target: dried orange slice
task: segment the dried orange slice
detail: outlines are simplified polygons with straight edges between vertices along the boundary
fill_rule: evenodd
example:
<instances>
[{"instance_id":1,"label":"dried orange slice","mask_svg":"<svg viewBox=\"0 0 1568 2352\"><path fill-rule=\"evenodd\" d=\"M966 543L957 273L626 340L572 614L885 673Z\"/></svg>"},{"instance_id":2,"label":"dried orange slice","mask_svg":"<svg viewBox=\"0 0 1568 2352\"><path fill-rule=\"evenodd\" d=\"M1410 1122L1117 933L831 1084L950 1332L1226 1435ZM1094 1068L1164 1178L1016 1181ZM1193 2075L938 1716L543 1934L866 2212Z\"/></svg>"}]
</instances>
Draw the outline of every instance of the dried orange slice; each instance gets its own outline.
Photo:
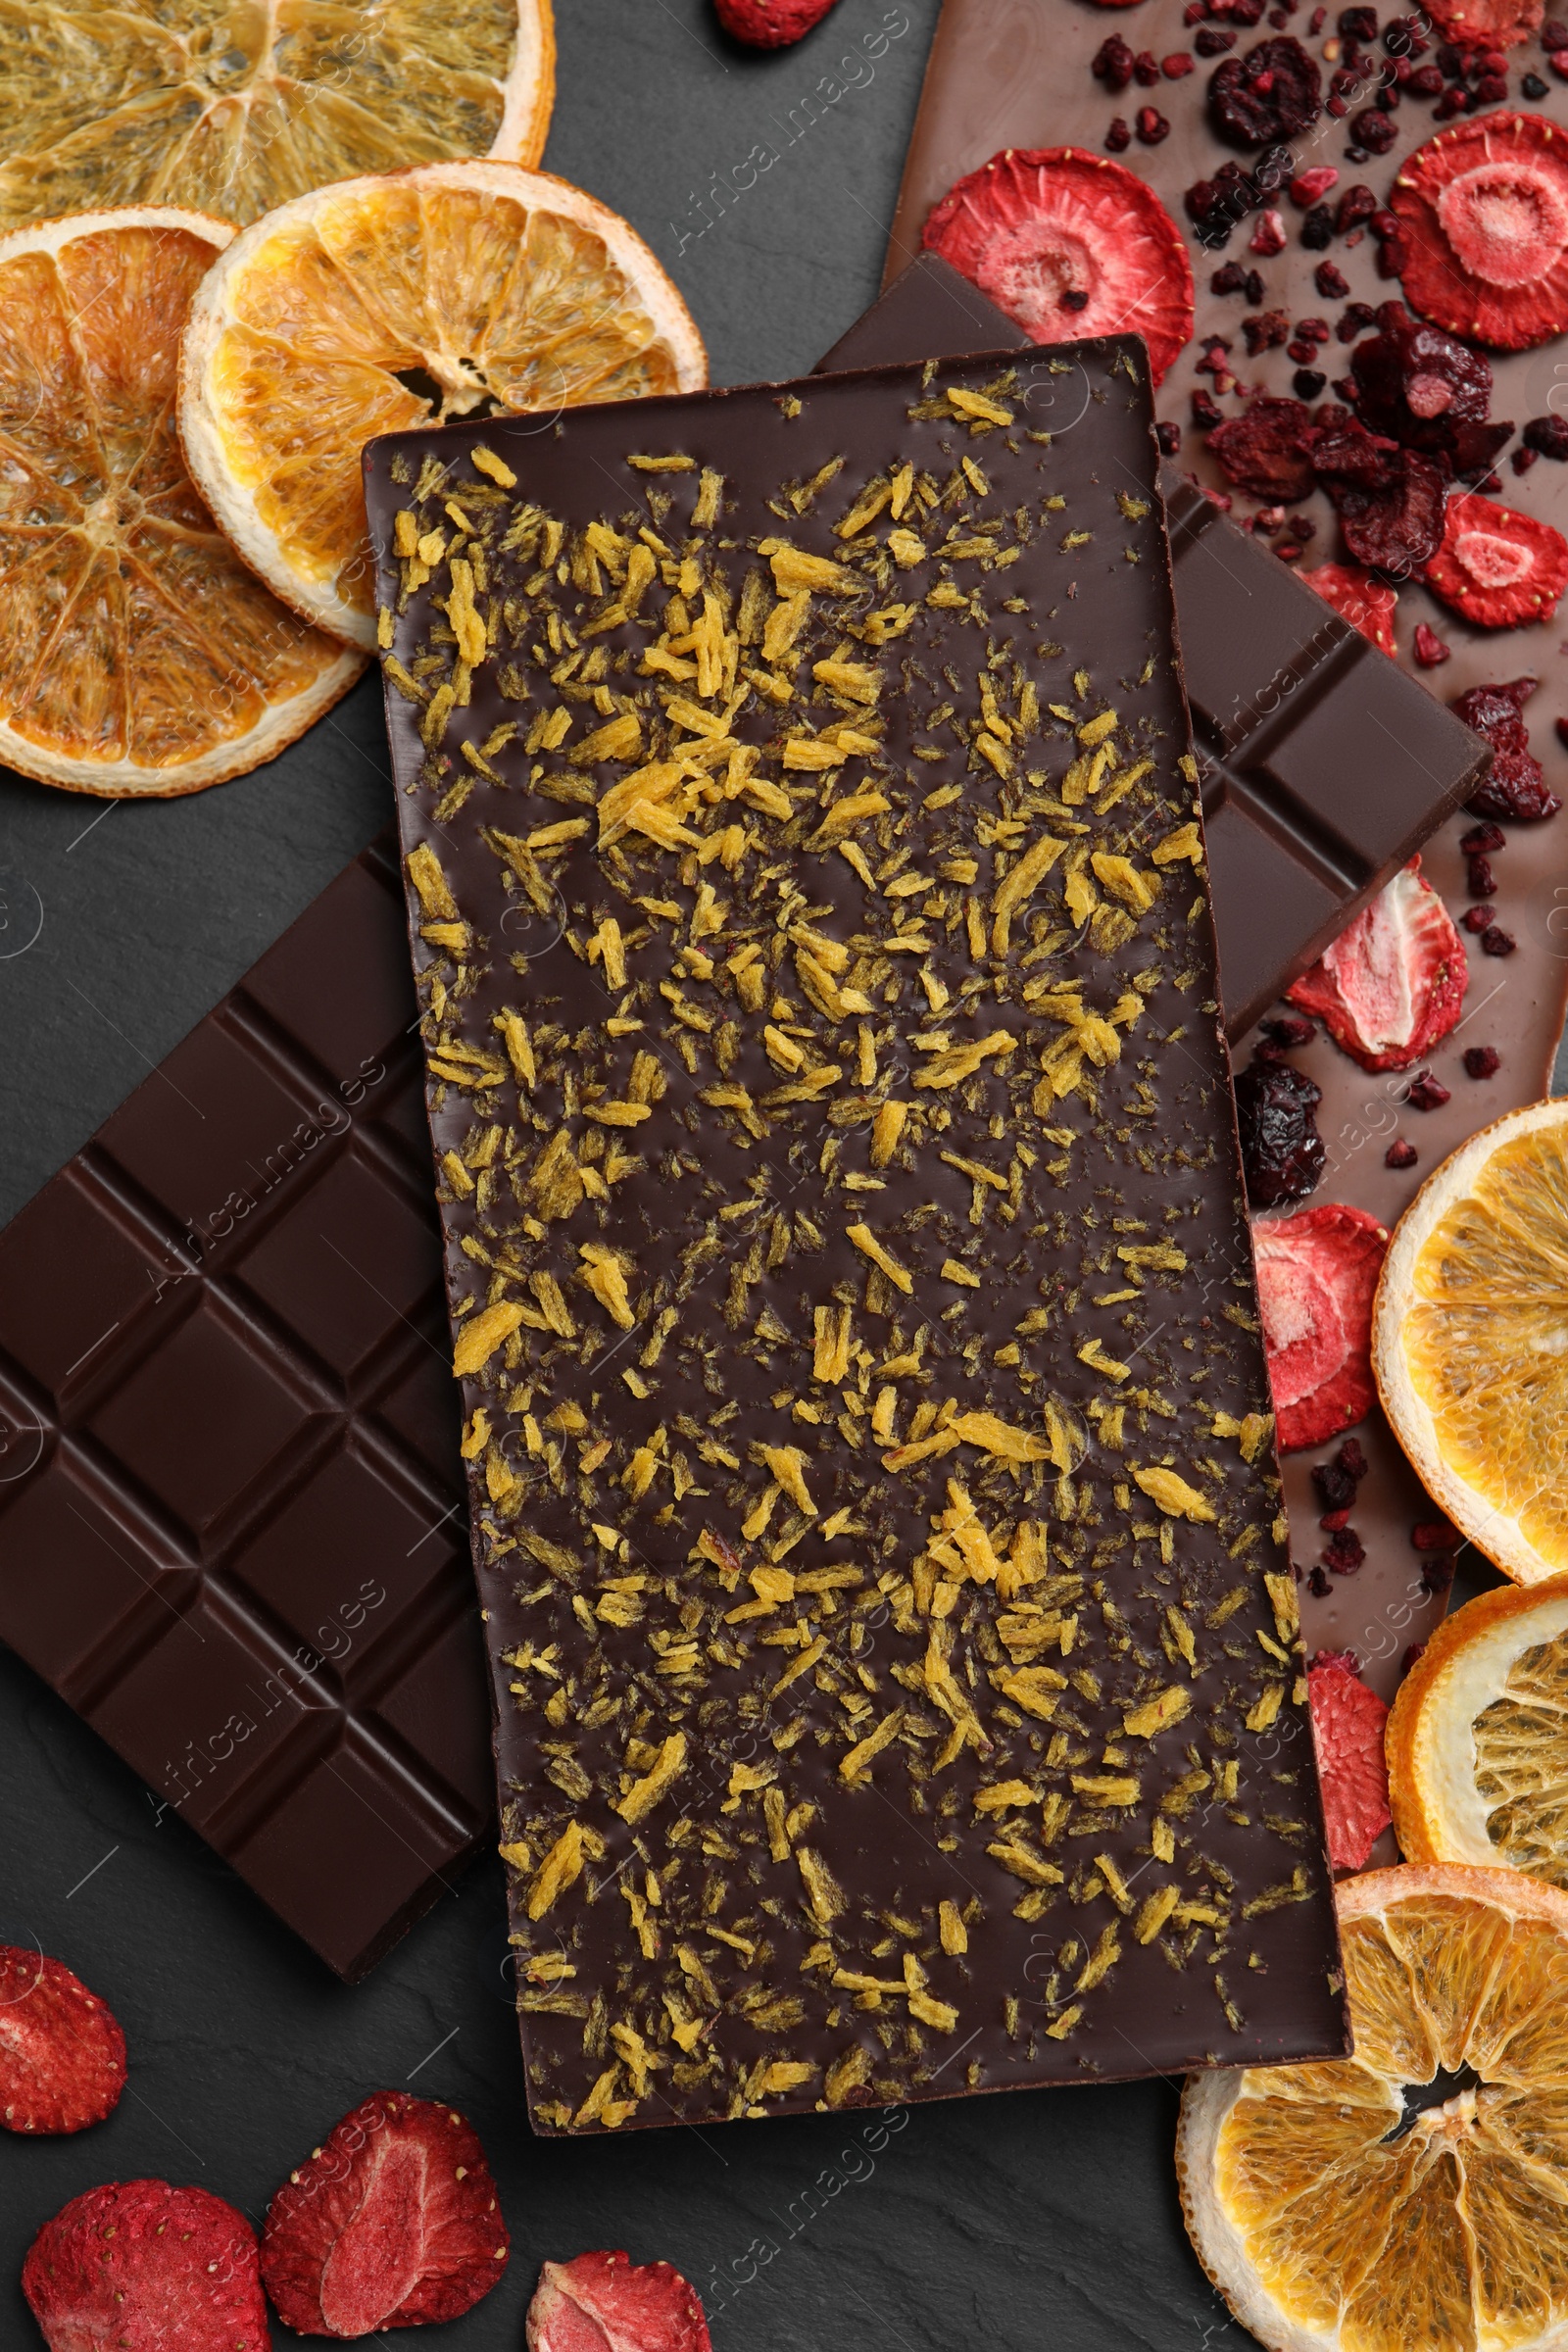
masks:
<instances>
[{"instance_id":1,"label":"dried orange slice","mask_svg":"<svg viewBox=\"0 0 1568 2352\"><path fill-rule=\"evenodd\" d=\"M351 685L365 662L277 602L236 557L194 491L176 440L174 415L180 332L195 286L233 233L225 223L175 209L128 209L24 228L0 242L0 762L50 783L108 796L183 794L250 770L290 743Z\"/></svg>"},{"instance_id":2,"label":"dried orange slice","mask_svg":"<svg viewBox=\"0 0 1568 2352\"><path fill-rule=\"evenodd\" d=\"M1501 1588L1473 1598L1439 1627L1399 1689L1386 1733L1392 1803L1400 1848L1407 1859L1511 1867L1568 1889L1568 1576L1524 1589Z\"/></svg>"},{"instance_id":3,"label":"dried orange slice","mask_svg":"<svg viewBox=\"0 0 1568 2352\"><path fill-rule=\"evenodd\" d=\"M1408 1864L1346 1880L1336 1889L1356 2055L1332 2063L1219 2071L1188 2079L1178 2134L1177 2167L1188 2229L1203 2265L1235 2315L1272 2352L1545 2352L1568 2341L1568 2008L1561 1991L1568 1965L1568 1896L1514 1872Z\"/></svg>"},{"instance_id":4,"label":"dried orange slice","mask_svg":"<svg viewBox=\"0 0 1568 2352\"><path fill-rule=\"evenodd\" d=\"M1404 1449L1443 1511L1506 1574L1527 1585L1568 1570L1568 1101L1547 1101L1514 1112L1479 1132L1433 1174L1404 1214L1386 1257L1374 1308L1373 1366L1383 1404Z\"/></svg>"},{"instance_id":5,"label":"dried orange slice","mask_svg":"<svg viewBox=\"0 0 1568 2352\"><path fill-rule=\"evenodd\" d=\"M373 577L361 480L361 449L372 435L497 410L540 410L700 388L706 381L706 349L684 302L651 251L624 220L567 182L500 163L435 165L337 185L292 201L238 235L203 285L192 310L181 372L180 429L193 474L235 545L279 594L309 618L367 648L374 643Z\"/></svg>"},{"instance_id":6,"label":"dried orange slice","mask_svg":"<svg viewBox=\"0 0 1568 2352\"><path fill-rule=\"evenodd\" d=\"M489 155L530 165L543 153L554 98L555 45L550 0L207 0L173 7L161 0L121 0L112 8L83 8L77 0L29 0L0 9L0 228L85 208L170 203L243 223L307 189L351 175L458 155Z\"/></svg>"}]
</instances>

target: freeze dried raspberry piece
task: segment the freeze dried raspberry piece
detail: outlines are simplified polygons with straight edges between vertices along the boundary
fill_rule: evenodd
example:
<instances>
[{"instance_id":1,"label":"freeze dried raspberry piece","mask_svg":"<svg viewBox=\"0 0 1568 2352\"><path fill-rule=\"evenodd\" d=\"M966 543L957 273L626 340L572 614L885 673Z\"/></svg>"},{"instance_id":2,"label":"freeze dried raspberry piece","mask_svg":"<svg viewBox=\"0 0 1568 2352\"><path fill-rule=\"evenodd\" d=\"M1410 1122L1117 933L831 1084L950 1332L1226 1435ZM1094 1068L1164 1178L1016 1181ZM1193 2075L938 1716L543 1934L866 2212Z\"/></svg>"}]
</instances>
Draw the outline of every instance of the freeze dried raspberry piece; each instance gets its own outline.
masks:
<instances>
[{"instance_id":1,"label":"freeze dried raspberry piece","mask_svg":"<svg viewBox=\"0 0 1568 2352\"><path fill-rule=\"evenodd\" d=\"M1371 567L1402 572L1426 563L1442 544L1446 483L1446 463L1403 449L1389 437L1371 435L1346 413L1344 423L1320 424L1313 455L1318 476L1336 508L1346 545L1356 562Z\"/></svg>"},{"instance_id":2,"label":"freeze dried raspberry piece","mask_svg":"<svg viewBox=\"0 0 1568 2352\"><path fill-rule=\"evenodd\" d=\"M1181 231L1151 189L1129 170L1103 157L1062 146L1033 151L1005 150L956 184L927 220L922 240L1042 344L1118 332L1138 332L1149 346L1153 382L1157 385L1194 330L1194 278Z\"/></svg>"},{"instance_id":3,"label":"freeze dried raspberry piece","mask_svg":"<svg viewBox=\"0 0 1568 2352\"><path fill-rule=\"evenodd\" d=\"M1298 576L1384 654L1393 657L1396 651L1393 624L1396 601L1396 591L1364 568L1328 563Z\"/></svg>"},{"instance_id":4,"label":"freeze dried raspberry piece","mask_svg":"<svg viewBox=\"0 0 1568 2352\"><path fill-rule=\"evenodd\" d=\"M1334 939L1320 960L1287 989L1288 1000L1323 1019L1338 1044L1368 1071L1401 1069L1422 1057L1456 1025L1469 977L1462 941L1442 901L1421 876L1418 856Z\"/></svg>"},{"instance_id":5,"label":"freeze dried raspberry piece","mask_svg":"<svg viewBox=\"0 0 1568 2352\"><path fill-rule=\"evenodd\" d=\"M1235 486L1271 503L1289 504L1307 498L1314 486L1312 453L1315 431L1311 410L1298 400L1264 395L1256 397L1242 415L1225 419L1210 435L1207 445Z\"/></svg>"},{"instance_id":6,"label":"freeze dried raspberry piece","mask_svg":"<svg viewBox=\"0 0 1568 2352\"><path fill-rule=\"evenodd\" d=\"M156 2179L98 2186L72 2200L38 2232L23 2265L22 2287L51 2352L268 2352L271 2342L259 2273L255 2233L242 2214L202 2189L172 2186Z\"/></svg>"},{"instance_id":7,"label":"freeze dried raspberry piece","mask_svg":"<svg viewBox=\"0 0 1568 2352\"><path fill-rule=\"evenodd\" d=\"M1538 679L1526 675L1509 682L1476 687L1455 699L1450 707L1456 715L1492 747L1494 764L1466 806L1476 816L1539 822L1556 813L1562 802L1546 785L1544 768L1531 751L1522 713L1524 705L1537 689Z\"/></svg>"},{"instance_id":8,"label":"freeze dried raspberry piece","mask_svg":"<svg viewBox=\"0 0 1568 2352\"><path fill-rule=\"evenodd\" d=\"M1494 373L1487 359L1438 325L1416 320L1401 303L1389 302L1375 313L1380 333L1357 344L1350 361L1357 415L1370 430L1427 454L1446 456L1456 474L1483 472L1510 438L1512 423L1489 421Z\"/></svg>"},{"instance_id":9,"label":"freeze dried raspberry piece","mask_svg":"<svg viewBox=\"0 0 1568 2352\"><path fill-rule=\"evenodd\" d=\"M724 28L734 37L756 47L774 48L790 45L801 38L828 14L837 0L715 0L716 12Z\"/></svg>"},{"instance_id":10,"label":"freeze dried raspberry piece","mask_svg":"<svg viewBox=\"0 0 1568 2352\"><path fill-rule=\"evenodd\" d=\"M1479 627L1503 628L1551 618L1568 580L1568 540L1550 525L1477 493L1465 493L1448 500L1443 543L1426 566L1425 583L1441 600Z\"/></svg>"},{"instance_id":11,"label":"freeze dried raspberry piece","mask_svg":"<svg viewBox=\"0 0 1568 2352\"><path fill-rule=\"evenodd\" d=\"M702 2302L687 2280L666 2262L633 2266L625 2252L587 2252L564 2265L546 2262L525 2321L527 2352L712 2352Z\"/></svg>"},{"instance_id":12,"label":"freeze dried raspberry piece","mask_svg":"<svg viewBox=\"0 0 1568 2352\"><path fill-rule=\"evenodd\" d=\"M1357 1871L1365 1866L1378 1837L1392 1824L1384 1736L1389 1709L1361 1679L1352 1653L1320 1653L1307 1670L1308 1696L1331 1866L1338 1871Z\"/></svg>"},{"instance_id":13,"label":"freeze dried raspberry piece","mask_svg":"<svg viewBox=\"0 0 1568 2352\"><path fill-rule=\"evenodd\" d=\"M1321 111L1321 74L1318 65L1296 38L1286 35L1263 41L1242 55L1225 57L1211 75L1208 94L1209 115L1216 132L1234 145L1254 149L1293 139L1316 122Z\"/></svg>"},{"instance_id":14,"label":"freeze dried raspberry piece","mask_svg":"<svg viewBox=\"0 0 1568 2352\"><path fill-rule=\"evenodd\" d=\"M1544 13L1544 0L1427 0L1427 13L1446 39L1461 49L1501 50L1520 44L1540 28Z\"/></svg>"},{"instance_id":15,"label":"freeze dried raspberry piece","mask_svg":"<svg viewBox=\"0 0 1568 2352\"><path fill-rule=\"evenodd\" d=\"M1408 302L1421 315L1469 340L1509 351L1543 344L1568 327L1568 156L1560 129L1542 117L1523 112L1482 115L1440 134L1412 155L1397 177L1389 202L1401 226L1399 273Z\"/></svg>"},{"instance_id":16,"label":"freeze dried raspberry piece","mask_svg":"<svg viewBox=\"0 0 1568 2352\"><path fill-rule=\"evenodd\" d=\"M122 2031L109 2009L65 1965L34 1950L0 1945L0 2124L17 2132L54 2134L74 2132L105 2119L119 2102L125 2081L125 2044Z\"/></svg>"},{"instance_id":17,"label":"freeze dried raspberry piece","mask_svg":"<svg viewBox=\"0 0 1568 2352\"><path fill-rule=\"evenodd\" d=\"M1287 1452L1322 1443L1366 1417L1375 1397L1370 1349L1372 1303L1389 1240L1388 1231L1364 1210L1331 1202L1288 1216L1257 1219L1252 1232L1261 1319L1280 1447Z\"/></svg>"},{"instance_id":18,"label":"freeze dried raspberry piece","mask_svg":"<svg viewBox=\"0 0 1568 2352\"><path fill-rule=\"evenodd\" d=\"M482 2146L465 2117L449 2107L397 2092L376 2093L346 2117L271 2199L264 2232L260 2265L268 2291L284 2322L301 2332L359 2338L380 2328L449 2321L466 2312L496 2285L509 2260L510 2241Z\"/></svg>"}]
</instances>

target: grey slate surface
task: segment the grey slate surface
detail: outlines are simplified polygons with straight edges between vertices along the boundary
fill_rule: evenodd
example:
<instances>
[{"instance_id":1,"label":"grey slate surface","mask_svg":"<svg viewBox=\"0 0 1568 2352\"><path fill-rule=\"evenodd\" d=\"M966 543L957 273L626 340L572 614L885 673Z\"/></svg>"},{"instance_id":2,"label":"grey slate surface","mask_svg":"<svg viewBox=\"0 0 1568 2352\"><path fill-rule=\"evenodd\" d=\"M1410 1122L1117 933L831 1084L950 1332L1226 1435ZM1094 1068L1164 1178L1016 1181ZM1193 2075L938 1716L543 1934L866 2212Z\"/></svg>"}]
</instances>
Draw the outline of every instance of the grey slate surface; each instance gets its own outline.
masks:
<instances>
[{"instance_id":1,"label":"grey slate surface","mask_svg":"<svg viewBox=\"0 0 1568 2352\"><path fill-rule=\"evenodd\" d=\"M0 2341L20 2348L39 2341L16 2282L31 2235L65 2200L102 2180L151 2175L209 2187L260 2218L273 2189L345 2110L375 2089L406 2087L464 2107L495 2166L514 2252L504 2283L466 2320L407 2341L514 2352L539 2262L605 2245L679 2265L707 2297L717 2352L779 2352L848 2342L871 2352L952 2352L958 2344L1076 2352L1245 2344L1186 2248L1171 2175L1177 2086L1165 2083L960 2102L941 2107L545 2146L528 2135L509 1990L500 1864L482 1862L364 1985L343 1988L16 1658L0 1653L0 1939L60 1954L114 2004L130 2040L131 2083L116 2117L94 2132L49 2142L0 2136ZM719 32L707 0L558 0L562 85L546 164L630 217L675 275L706 333L716 384L804 371L872 299L938 0L845 0L804 44L768 56L740 50ZM0 775L0 1220L13 1214L391 814L378 691L373 677L270 769L185 802L111 807ZM721 173L732 191L722 212L710 192Z\"/></svg>"}]
</instances>

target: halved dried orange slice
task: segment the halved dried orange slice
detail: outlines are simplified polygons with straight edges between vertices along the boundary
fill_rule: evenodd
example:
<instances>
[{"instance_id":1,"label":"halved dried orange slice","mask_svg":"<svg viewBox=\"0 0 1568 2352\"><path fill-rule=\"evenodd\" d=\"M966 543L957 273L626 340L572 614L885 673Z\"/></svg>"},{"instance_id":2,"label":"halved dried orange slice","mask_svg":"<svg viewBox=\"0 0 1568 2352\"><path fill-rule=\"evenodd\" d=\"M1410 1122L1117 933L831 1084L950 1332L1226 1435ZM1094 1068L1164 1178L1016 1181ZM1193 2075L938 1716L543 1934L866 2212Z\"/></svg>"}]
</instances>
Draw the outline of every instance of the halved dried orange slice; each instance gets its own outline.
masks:
<instances>
[{"instance_id":1,"label":"halved dried orange slice","mask_svg":"<svg viewBox=\"0 0 1568 2352\"><path fill-rule=\"evenodd\" d=\"M1568 1894L1513 1872L1409 1865L1345 1880L1336 1890L1356 2055L1346 2061L1193 2075L1184 2093L1176 2158L1186 2220L1200 2258L1238 2320L1274 2352L1548 2352L1568 2339Z\"/></svg>"},{"instance_id":2,"label":"halved dried orange slice","mask_svg":"<svg viewBox=\"0 0 1568 2352\"><path fill-rule=\"evenodd\" d=\"M1400 1443L1441 1509L1506 1574L1526 1585L1568 1571L1568 1099L1524 1107L1482 1130L1436 1170L1405 1212L1387 1255L1374 1307L1373 1366L1383 1403Z\"/></svg>"},{"instance_id":3,"label":"halved dried orange slice","mask_svg":"<svg viewBox=\"0 0 1568 2352\"><path fill-rule=\"evenodd\" d=\"M0 241L0 762L50 783L109 796L182 794L248 771L276 754L346 691L364 666L363 657L298 619L234 555L191 485L173 421L180 333L193 290L233 232L225 223L176 209L135 208L40 224Z\"/></svg>"},{"instance_id":4,"label":"halved dried orange slice","mask_svg":"<svg viewBox=\"0 0 1568 2352\"><path fill-rule=\"evenodd\" d=\"M373 577L361 480L361 448L374 434L492 411L538 411L702 387L707 353L684 302L653 254L626 222L566 181L497 163L452 163L351 181L296 199L243 230L209 275L194 302L181 369L180 429L193 474L235 545L278 593L309 618L367 648L374 643Z\"/></svg>"},{"instance_id":5,"label":"halved dried orange slice","mask_svg":"<svg viewBox=\"0 0 1568 2352\"><path fill-rule=\"evenodd\" d=\"M1511 1867L1568 1889L1568 1576L1524 1589L1502 1588L1474 1597L1438 1628L1399 1689L1386 1733L1392 1805L1400 1847L1407 1859Z\"/></svg>"},{"instance_id":6,"label":"halved dried orange slice","mask_svg":"<svg viewBox=\"0 0 1568 2352\"><path fill-rule=\"evenodd\" d=\"M173 204L243 223L309 188L355 174L461 155L486 155L532 165L544 150L554 97L555 43L550 0L208 0L172 7L163 0L118 0L116 7L82 8L77 0L26 0L0 9L0 228L81 209L136 203Z\"/></svg>"}]
</instances>

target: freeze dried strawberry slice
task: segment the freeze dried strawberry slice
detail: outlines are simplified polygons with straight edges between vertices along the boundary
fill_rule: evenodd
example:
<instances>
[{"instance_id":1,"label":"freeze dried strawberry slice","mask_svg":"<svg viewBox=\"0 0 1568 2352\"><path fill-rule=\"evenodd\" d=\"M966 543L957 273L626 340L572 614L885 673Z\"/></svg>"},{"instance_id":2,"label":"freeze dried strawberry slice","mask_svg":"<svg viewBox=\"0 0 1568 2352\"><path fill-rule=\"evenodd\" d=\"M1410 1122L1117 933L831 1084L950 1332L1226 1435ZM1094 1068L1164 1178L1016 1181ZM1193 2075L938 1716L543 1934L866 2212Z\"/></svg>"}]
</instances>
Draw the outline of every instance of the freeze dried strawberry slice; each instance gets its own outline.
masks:
<instances>
[{"instance_id":1,"label":"freeze dried strawberry slice","mask_svg":"<svg viewBox=\"0 0 1568 2352\"><path fill-rule=\"evenodd\" d=\"M206 2190L173 2186L154 2179L97 2186L68 2203L37 2234L23 2266L22 2286L51 2352L269 2352L270 2340L259 2272L255 2234L245 2217Z\"/></svg>"},{"instance_id":2,"label":"freeze dried strawberry slice","mask_svg":"<svg viewBox=\"0 0 1568 2352\"><path fill-rule=\"evenodd\" d=\"M1388 1231L1364 1210L1331 1202L1285 1217L1258 1219L1252 1228L1259 1304L1280 1446L1286 1452L1321 1443L1366 1417L1376 1395L1370 1361L1371 1305L1389 1240Z\"/></svg>"},{"instance_id":3,"label":"freeze dried strawberry slice","mask_svg":"<svg viewBox=\"0 0 1568 2352\"><path fill-rule=\"evenodd\" d=\"M837 0L715 0L716 12L724 28L734 37L754 46L772 48L787 46L800 39L829 13Z\"/></svg>"},{"instance_id":4,"label":"freeze dried strawberry slice","mask_svg":"<svg viewBox=\"0 0 1568 2352\"><path fill-rule=\"evenodd\" d=\"M1286 991L1289 1001L1323 1019L1337 1043L1368 1071L1401 1069L1416 1061L1456 1025L1468 979L1462 941L1442 901L1421 876L1418 856L1335 938L1320 959Z\"/></svg>"},{"instance_id":5,"label":"freeze dried strawberry slice","mask_svg":"<svg viewBox=\"0 0 1568 2352\"><path fill-rule=\"evenodd\" d=\"M1104 157L1063 147L1031 151L1005 150L957 183L931 212L922 241L972 282L1040 344L1118 332L1138 332L1149 346L1153 382L1158 384L1194 330L1194 279L1182 233L1152 191L1131 172Z\"/></svg>"},{"instance_id":6,"label":"freeze dried strawberry slice","mask_svg":"<svg viewBox=\"0 0 1568 2352\"><path fill-rule=\"evenodd\" d=\"M301 2332L359 2338L379 2328L450 2321L466 2312L497 2284L508 2261L510 2241L482 2146L465 2117L448 2107L398 2092L381 2092L348 2115L273 2197L267 2217L261 2259L266 2287L284 2322Z\"/></svg>"},{"instance_id":7,"label":"freeze dried strawberry slice","mask_svg":"<svg viewBox=\"0 0 1568 2352\"><path fill-rule=\"evenodd\" d=\"M1328 563L1298 576L1376 647L1391 658L1396 652L1393 622L1397 599L1395 590L1361 567Z\"/></svg>"},{"instance_id":8,"label":"freeze dried strawberry slice","mask_svg":"<svg viewBox=\"0 0 1568 2352\"><path fill-rule=\"evenodd\" d=\"M1540 29L1544 12L1544 0L1428 0L1427 12L1446 38L1462 49L1504 49L1518 44Z\"/></svg>"},{"instance_id":9,"label":"freeze dried strawberry slice","mask_svg":"<svg viewBox=\"0 0 1568 2352\"><path fill-rule=\"evenodd\" d=\"M1407 300L1418 313L1469 340L1506 350L1530 349L1568 328L1568 155L1561 130L1543 117L1524 113L1484 114L1435 137L1411 157L1396 180L1389 205L1402 225L1400 275Z\"/></svg>"},{"instance_id":10,"label":"freeze dried strawberry slice","mask_svg":"<svg viewBox=\"0 0 1568 2352\"><path fill-rule=\"evenodd\" d=\"M62 1963L31 1949L0 1946L0 2123L13 2132L54 2134L74 2132L106 2118L119 2102L125 2081L125 2044L122 2031L109 2009Z\"/></svg>"},{"instance_id":11,"label":"freeze dried strawberry slice","mask_svg":"<svg viewBox=\"0 0 1568 2352\"><path fill-rule=\"evenodd\" d=\"M584 2253L565 2265L546 2262L525 2321L527 2352L712 2352L702 2302L687 2280L666 2262L633 2267L625 2251Z\"/></svg>"},{"instance_id":12,"label":"freeze dried strawberry slice","mask_svg":"<svg viewBox=\"0 0 1568 2352\"><path fill-rule=\"evenodd\" d=\"M1568 540L1550 525L1475 492L1452 496L1446 506L1443 543L1426 566L1425 583L1441 600L1479 627L1504 628L1551 618L1568 580Z\"/></svg>"},{"instance_id":13,"label":"freeze dried strawberry slice","mask_svg":"<svg viewBox=\"0 0 1568 2352\"><path fill-rule=\"evenodd\" d=\"M1306 1680L1331 1866L1336 1870L1354 1871L1364 1868L1379 1835L1392 1824L1384 1736L1389 1709L1361 1679L1351 1653L1323 1653L1310 1665Z\"/></svg>"}]
</instances>

